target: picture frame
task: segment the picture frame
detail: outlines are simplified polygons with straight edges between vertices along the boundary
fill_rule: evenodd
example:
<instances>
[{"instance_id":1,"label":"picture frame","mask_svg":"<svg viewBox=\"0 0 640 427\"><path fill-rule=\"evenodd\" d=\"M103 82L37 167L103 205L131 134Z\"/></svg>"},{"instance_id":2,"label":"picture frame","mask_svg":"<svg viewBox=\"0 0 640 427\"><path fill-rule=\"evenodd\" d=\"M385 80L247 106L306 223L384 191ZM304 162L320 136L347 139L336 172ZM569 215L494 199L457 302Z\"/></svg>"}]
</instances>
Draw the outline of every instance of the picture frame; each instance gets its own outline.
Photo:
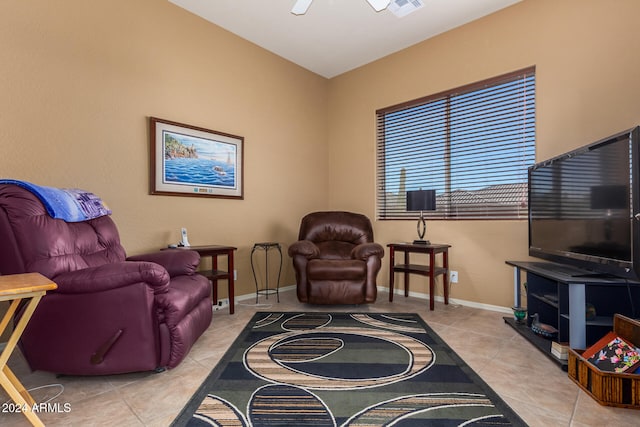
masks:
<instances>
[{"instance_id":1,"label":"picture frame","mask_svg":"<svg viewBox=\"0 0 640 427\"><path fill-rule=\"evenodd\" d=\"M243 199L244 145L244 138L239 136L149 116L150 127L150 194L157 195L204 197Z\"/></svg>"}]
</instances>

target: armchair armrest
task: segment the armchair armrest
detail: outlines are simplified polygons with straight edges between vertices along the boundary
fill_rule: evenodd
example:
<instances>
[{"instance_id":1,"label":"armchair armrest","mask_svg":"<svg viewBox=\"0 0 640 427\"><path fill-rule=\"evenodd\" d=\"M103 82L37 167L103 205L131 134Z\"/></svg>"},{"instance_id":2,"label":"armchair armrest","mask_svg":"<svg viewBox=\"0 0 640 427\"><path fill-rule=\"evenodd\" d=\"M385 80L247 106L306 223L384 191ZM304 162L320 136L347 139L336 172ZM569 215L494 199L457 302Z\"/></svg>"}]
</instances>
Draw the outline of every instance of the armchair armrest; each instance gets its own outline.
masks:
<instances>
[{"instance_id":1,"label":"armchair armrest","mask_svg":"<svg viewBox=\"0 0 640 427\"><path fill-rule=\"evenodd\" d=\"M306 258L314 258L318 256L320 252L318 247L312 242L308 240L303 240L295 242L289 246L288 251L288 255L293 258L295 256L300 255Z\"/></svg>"},{"instance_id":2,"label":"armchair armrest","mask_svg":"<svg viewBox=\"0 0 640 427\"><path fill-rule=\"evenodd\" d=\"M377 256L380 258L384 258L384 249L379 243L365 243L358 245L352 249L351 254L352 259L358 259L365 260L372 256Z\"/></svg>"},{"instance_id":3,"label":"armchair armrest","mask_svg":"<svg viewBox=\"0 0 640 427\"><path fill-rule=\"evenodd\" d=\"M137 283L145 283L152 288L155 294L167 292L170 278L166 269L159 265L151 262L123 262L105 264L101 266L66 272L55 276L52 280L58 284L57 293L66 294L92 293L114 289L131 285Z\"/></svg>"},{"instance_id":4,"label":"armchair armrest","mask_svg":"<svg viewBox=\"0 0 640 427\"><path fill-rule=\"evenodd\" d=\"M195 274L200 261L200 256L198 252L191 250L173 250L169 249L127 257L127 261L139 261L152 262L160 265L166 269L171 277L182 275L191 275Z\"/></svg>"}]
</instances>

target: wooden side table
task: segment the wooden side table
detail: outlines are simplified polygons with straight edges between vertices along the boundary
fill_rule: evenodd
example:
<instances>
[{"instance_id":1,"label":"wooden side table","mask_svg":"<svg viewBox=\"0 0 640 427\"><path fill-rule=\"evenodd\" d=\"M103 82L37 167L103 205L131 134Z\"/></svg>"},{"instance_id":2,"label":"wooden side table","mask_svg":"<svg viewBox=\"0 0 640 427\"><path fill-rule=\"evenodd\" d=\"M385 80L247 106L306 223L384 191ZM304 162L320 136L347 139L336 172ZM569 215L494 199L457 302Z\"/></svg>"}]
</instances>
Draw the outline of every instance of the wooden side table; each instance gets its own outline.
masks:
<instances>
[{"instance_id":1,"label":"wooden side table","mask_svg":"<svg viewBox=\"0 0 640 427\"><path fill-rule=\"evenodd\" d=\"M392 243L387 245L390 251L390 256L389 301L393 302L394 286L394 277L396 272L404 273L405 298L409 292L409 274L417 274L429 277L430 310L434 310L434 291L435 277L439 275L443 275L444 296L444 304L448 304L449 291L448 286L448 250L451 246L447 244L424 244L402 243ZM429 264L427 265L410 263L410 253L421 253L429 255ZM395 251L404 252L404 263L395 265ZM437 267L435 258L437 254L442 254L442 265Z\"/></svg>"},{"instance_id":2,"label":"wooden side table","mask_svg":"<svg viewBox=\"0 0 640 427\"><path fill-rule=\"evenodd\" d=\"M212 270L198 271L207 278L212 282L212 296L214 305L218 303L218 280L227 280L228 284L229 310L229 314L234 314L234 253L237 249L236 247L220 245L207 245L201 246L178 247L177 249L188 250L193 250L199 253L201 257L205 257L210 256L212 260ZM218 270L218 256L226 254L227 260L227 270Z\"/></svg>"},{"instance_id":3,"label":"wooden side table","mask_svg":"<svg viewBox=\"0 0 640 427\"><path fill-rule=\"evenodd\" d=\"M57 284L38 273L27 273L14 275L0 276L0 301L11 301L10 307L0 323L0 335L4 332L23 300L29 300L23 314L15 326L11 335L0 355L0 383L15 403L34 426L45 426L32 409L36 403L29 393L19 381L7 365L8 361L28 323L41 299L47 291L57 289Z\"/></svg>"}]
</instances>

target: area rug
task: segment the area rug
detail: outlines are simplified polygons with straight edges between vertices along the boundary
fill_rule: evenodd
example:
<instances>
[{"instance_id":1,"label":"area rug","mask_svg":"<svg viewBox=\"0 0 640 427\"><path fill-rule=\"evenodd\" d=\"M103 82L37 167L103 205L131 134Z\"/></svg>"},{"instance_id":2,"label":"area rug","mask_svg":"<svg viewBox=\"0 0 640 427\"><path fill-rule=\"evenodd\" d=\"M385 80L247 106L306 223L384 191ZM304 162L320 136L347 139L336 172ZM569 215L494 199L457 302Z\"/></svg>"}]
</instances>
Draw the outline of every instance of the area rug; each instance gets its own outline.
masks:
<instances>
[{"instance_id":1,"label":"area rug","mask_svg":"<svg viewBox=\"0 0 640 427\"><path fill-rule=\"evenodd\" d=\"M175 426L282 426L297 427L320 426L527 426L522 420L417 314L351 313L304 313L260 312L255 315L174 422Z\"/></svg>"}]
</instances>

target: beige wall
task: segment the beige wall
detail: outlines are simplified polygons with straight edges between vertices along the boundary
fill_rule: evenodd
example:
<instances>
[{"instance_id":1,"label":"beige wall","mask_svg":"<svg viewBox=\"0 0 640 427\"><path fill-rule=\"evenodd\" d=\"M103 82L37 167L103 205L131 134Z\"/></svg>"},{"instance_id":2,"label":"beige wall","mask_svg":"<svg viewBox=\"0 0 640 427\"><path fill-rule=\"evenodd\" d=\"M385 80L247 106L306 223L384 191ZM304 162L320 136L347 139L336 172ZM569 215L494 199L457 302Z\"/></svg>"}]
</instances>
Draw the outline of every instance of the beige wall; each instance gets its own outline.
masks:
<instances>
[{"instance_id":1,"label":"beige wall","mask_svg":"<svg viewBox=\"0 0 640 427\"><path fill-rule=\"evenodd\" d=\"M301 215L316 209L356 210L375 218L375 109L533 65L537 67L538 142L536 155L541 160L639 123L638 38L634 27L640 4L637 0L529 0L331 80L319 77L221 29L164 0L59 1L33 0L3 0L0 4L0 175L52 186L86 188L102 196L112 208L125 247L131 255L177 242L179 227L188 227L191 244L219 243L237 246L238 295L253 292L249 255L253 242L272 240L288 245L295 239ZM245 197L244 201L148 195L148 115L245 136ZM454 298L502 306L512 305L511 272L503 260L527 258L527 226L523 221L430 221L427 236L434 241L452 243L451 266L460 272L460 282L451 289ZM414 221L375 221L376 239L382 243L415 238ZM285 284L293 284L292 269L285 253ZM416 277L413 290L426 293L426 281ZM385 264L378 283L387 286L388 270Z\"/></svg>"},{"instance_id":2,"label":"beige wall","mask_svg":"<svg viewBox=\"0 0 640 427\"><path fill-rule=\"evenodd\" d=\"M248 256L253 242L272 240L289 243L296 238L300 216L309 211L323 208L327 205L326 146L327 80L307 71L221 29L164 0L55 1L37 0L3 0L0 4L0 176L27 180L43 185L85 188L103 197L111 207L125 247L130 255L159 248L178 241L180 227L188 227L191 245L215 243L237 246L238 295L250 293L254 288ZM157 196L149 196L149 115L245 137L244 200ZM294 283L292 269L285 258L287 284Z\"/></svg>"},{"instance_id":3,"label":"beige wall","mask_svg":"<svg viewBox=\"0 0 640 427\"><path fill-rule=\"evenodd\" d=\"M537 86L537 159L542 160L607 136L640 123L640 38L637 34L635 21L640 9L639 1L569 0L526 0L513 6L331 80L329 90L329 204L331 208L348 207L375 217L375 113L378 109L530 66L536 66ZM459 283L452 285L452 298L507 307L513 302L513 272L503 261L527 259L527 221L430 221L427 225L427 237L433 241L451 244L450 258L451 268L459 271ZM375 221L376 237L381 243L415 239L415 221ZM427 293L425 278L414 276L412 291ZM388 284L388 267L385 263L378 282ZM438 294L442 296L442 282L438 281Z\"/></svg>"}]
</instances>

